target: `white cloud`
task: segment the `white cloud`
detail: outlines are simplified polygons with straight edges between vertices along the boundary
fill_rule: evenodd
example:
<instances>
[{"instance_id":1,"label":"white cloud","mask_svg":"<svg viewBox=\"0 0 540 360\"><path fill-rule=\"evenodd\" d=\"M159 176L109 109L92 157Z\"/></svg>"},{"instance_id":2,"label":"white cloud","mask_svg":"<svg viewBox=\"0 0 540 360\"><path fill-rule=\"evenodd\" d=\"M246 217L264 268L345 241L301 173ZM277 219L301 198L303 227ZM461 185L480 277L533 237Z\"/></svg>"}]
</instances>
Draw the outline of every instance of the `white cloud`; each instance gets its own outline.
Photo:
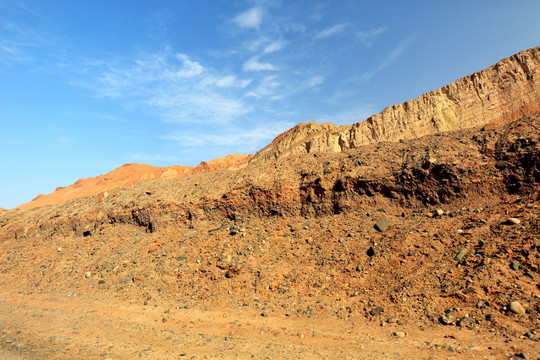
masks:
<instances>
[{"instance_id":1,"label":"white cloud","mask_svg":"<svg viewBox=\"0 0 540 360\"><path fill-rule=\"evenodd\" d=\"M368 47L372 46L374 38L383 33L388 29L385 27L380 27L378 28L374 28L367 31L361 31L356 33L356 35L365 46Z\"/></svg>"},{"instance_id":2,"label":"white cloud","mask_svg":"<svg viewBox=\"0 0 540 360\"><path fill-rule=\"evenodd\" d=\"M278 122L263 123L259 124L255 127L250 129L235 127L231 127L223 131L218 134L214 132L203 132L205 131L174 133L176 134L161 137L161 139L174 141L186 146L195 148L202 147L206 148L210 146L233 146L236 148L248 148L248 151L256 151L273 140L278 135L295 125L293 122L277 121Z\"/></svg>"},{"instance_id":3,"label":"white cloud","mask_svg":"<svg viewBox=\"0 0 540 360\"><path fill-rule=\"evenodd\" d=\"M253 90L247 93L245 96L248 97L262 98L263 97L268 98L271 100L276 100L282 97L278 96L274 96L276 90L281 87L282 84L278 81L276 75L268 76L261 79L257 87Z\"/></svg>"},{"instance_id":4,"label":"white cloud","mask_svg":"<svg viewBox=\"0 0 540 360\"><path fill-rule=\"evenodd\" d=\"M283 40L278 40L271 43L265 47L264 52L265 54L272 53L278 51L282 49L286 46L287 42Z\"/></svg>"},{"instance_id":5,"label":"white cloud","mask_svg":"<svg viewBox=\"0 0 540 360\"><path fill-rule=\"evenodd\" d=\"M258 56L254 56L251 58L243 64L243 70L246 71L272 71L277 69L270 63L259 62L259 58Z\"/></svg>"},{"instance_id":6,"label":"white cloud","mask_svg":"<svg viewBox=\"0 0 540 360\"><path fill-rule=\"evenodd\" d=\"M413 41L416 36L412 35L407 38L397 45L391 53L373 70L362 74L361 78L364 80L369 80L378 73L386 68L395 61L399 58L406 49Z\"/></svg>"},{"instance_id":7,"label":"white cloud","mask_svg":"<svg viewBox=\"0 0 540 360\"><path fill-rule=\"evenodd\" d=\"M262 22L263 18L263 10L259 7L254 7L242 13L237 15L234 19L235 23L242 28L258 28Z\"/></svg>"},{"instance_id":8,"label":"white cloud","mask_svg":"<svg viewBox=\"0 0 540 360\"><path fill-rule=\"evenodd\" d=\"M235 87L244 88L250 84L252 80L250 79L239 80L233 75L230 75L223 77L216 82L217 87L230 88Z\"/></svg>"},{"instance_id":9,"label":"white cloud","mask_svg":"<svg viewBox=\"0 0 540 360\"><path fill-rule=\"evenodd\" d=\"M320 85L325 82L325 77L323 76L318 75L313 77L309 80L309 87L314 87Z\"/></svg>"},{"instance_id":10,"label":"white cloud","mask_svg":"<svg viewBox=\"0 0 540 360\"><path fill-rule=\"evenodd\" d=\"M317 118L314 120L319 123L330 122L339 125L348 125L363 121L375 113L373 106L369 105L361 105L353 109L338 113L329 115L324 115Z\"/></svg>"},{"instance_id":11,"label":"white cloud","mask_svg":"<svg viewBox=\"0 0 540 360\"><path fill-rule=\"evenodd\" d=\"M86 86L93 88L99 96L127 100L132 103L147 105L166 121L178 123L226 123L249 112L251 108L244 103L234 89L247 87L251 80L241 80L232 75L226 76L216 75L216 71L206 68L197 61L184 54L173 53L167 48L164 52L142 56L135 59L131 65L110 67L99 76L97 82Z\"/></svg>"},{"instance_id":12,"label":"white cloud","mask_svg":"<svg viewBox=\"0 0 540 360\"><path fill-rule=\"evenodd\" d=\"M320 39L328 38L329 37L337 34L341 32L345 29L346 25L344 24L338 24L334 26L323 30L319 32L315 35L315 38Z\"/></svg>"}]
</instances>

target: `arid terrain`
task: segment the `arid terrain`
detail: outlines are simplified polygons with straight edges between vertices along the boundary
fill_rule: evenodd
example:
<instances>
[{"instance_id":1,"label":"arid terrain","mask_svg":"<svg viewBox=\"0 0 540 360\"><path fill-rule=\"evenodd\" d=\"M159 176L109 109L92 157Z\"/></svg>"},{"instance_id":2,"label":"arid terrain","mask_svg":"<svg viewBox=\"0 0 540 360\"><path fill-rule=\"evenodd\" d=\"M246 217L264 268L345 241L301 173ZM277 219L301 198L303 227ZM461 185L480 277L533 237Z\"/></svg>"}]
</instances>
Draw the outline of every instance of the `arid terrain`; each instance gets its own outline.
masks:
<instances>
[{"instance_id":1,"label":"arid terrain","mask_svg":"<svg viewBox=\"0 0 540 360\"><path fill-rule=\"evenodd\" d=\"M308 123L293 128L253 156L238 155L195 171L191 168L167 177L167 169L130 165L138 180L129 179L128 171L117 171L64 188L9 211L0 211L0 359L413 359L540 359L540 65L540 48L534 48L505 59L493 66L419 98L389 108L363 122L349 126ZM92 194L79 190L85 183L92 185Z\"/></svg>"}]
</instances>

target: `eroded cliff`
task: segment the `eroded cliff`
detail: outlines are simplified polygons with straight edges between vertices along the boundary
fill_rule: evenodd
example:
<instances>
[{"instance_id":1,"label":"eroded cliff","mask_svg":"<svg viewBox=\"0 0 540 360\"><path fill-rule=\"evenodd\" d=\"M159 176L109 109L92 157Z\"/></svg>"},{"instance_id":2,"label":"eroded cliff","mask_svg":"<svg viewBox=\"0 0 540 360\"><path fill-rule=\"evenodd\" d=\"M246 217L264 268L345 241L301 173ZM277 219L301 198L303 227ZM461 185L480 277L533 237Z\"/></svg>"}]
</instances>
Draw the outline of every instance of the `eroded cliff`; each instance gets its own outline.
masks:
<instances>
[{"instance_id":1,"label":"eroded cliff","mask_svg":"<svg viewBox=\"0 0 540 360\"><path fill-rule=\"evenodd\" d=\"M367 119L349 126L338 126L330 124L303 123L279 136L269 145L257 153L250 162L256 164L290 154L298 154L314 152L338 152L372 143L407 140L427 135L448 131L465 129L494 122L508 122L540 110L540 46L521 52L503 60L488 68L458 80L437 90L429 92L413 100L385 108L381 113L373 115Z\"/></svg>"}]
</instances>

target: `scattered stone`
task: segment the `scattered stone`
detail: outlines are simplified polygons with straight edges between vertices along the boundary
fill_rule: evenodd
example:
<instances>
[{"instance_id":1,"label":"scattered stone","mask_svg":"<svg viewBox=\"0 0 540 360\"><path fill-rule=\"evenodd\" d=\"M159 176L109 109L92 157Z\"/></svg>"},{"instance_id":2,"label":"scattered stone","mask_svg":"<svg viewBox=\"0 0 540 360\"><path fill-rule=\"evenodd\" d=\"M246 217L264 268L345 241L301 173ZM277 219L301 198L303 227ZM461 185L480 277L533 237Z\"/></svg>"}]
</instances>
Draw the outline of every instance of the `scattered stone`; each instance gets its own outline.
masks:
<instances>
[{"instance_id":1,"label":"scattered stone","mask_svg":"<svg viewBox=\"0 0 540 360\"><path fill-rule=\"evenodd\" d=\"M508 306L508 310L516 314L520 315L524 315L526 312L523 306L517 301L512 301Z\"/></svg>"},{"instance_id":2,"label":"scattered stone","mask_svg":"<svg viewBox=\"0 0 540 360\"><path fill-rule=\"evenodd\" d=\"M485 317L486 320L489 321L493 321L495 318L496 317L492 314L487 314Z\"/></svg>"},{"instance_id":3,"label":"scattered stone","mask_svg":"<svg viewBox=\"0 0 540 360\"><path fill-rule=\"evenodd\" d=\"M393 336L400 338L404 338L405 337L405 333L400 331L395 331L394 333L393 331Z\"/></svg>"},{"instance_id":4,"label":"scattered stone","mask_svg":"<svg viewBox=\"0 0 540 360\"><path fill-rule=\"evenodd\" d=\"M441 209L437 209L436 212L437 216L442 216L444 215L444 211Z\"/></svg>"},{"instance_id":5,"label":"scattered stone","mask_svg":"<svg viewBox=\"0 0 540 360\"><path fill-rule=\"evenodd\" d=\"M458 323L458 326L463 327L467 327L467 326L472 324L473 320L467 316L461 318Z\"/></svg>"},{"instance_id":6,"label":"scattered stone","mask_svg":"<svg viewBox=\"0 0 540 360\"><path fill-rule=\"evenodd\" d=\"M520 263L517 261L512 261L511 266L510 264L511 269L515 271L519 270Z\"/></svg>"},{"instance_id":7,"label":"scattered stone","mask_svg":"<svg viewBox=\"0 0 540 360\"><path fill-rule=\"evenodd\" d=\"M373 247L371 247L367 250L366 254L370 257L373 257L375 254L375 249L374 251Z\"/></svg>"},{"instance_id":8,"label":"scattered stone","mask_svg":"<svg viewBox=\"0 0 540 360\"><path fill-rule=\"evenodd\" d=\"M162 322L165 323L168 321L165 317L163 319L162 317Z\"/></svg>"},{"instance_id":9,"label":"scattered stone","mask_svg":"<svg viewBox=\"0 0 540 360\"><path fill-rule=\"evenodd\" d=\"M104 279L100 279L98 282L98 284L105 284L105 280Z\"/></svg>"},{"instance_id":10,"label":"scattered stone","mask_svg":"<svg viewBox=\"0 0 540 360\"><path fill-rule=\"evenodd\" d=\"M392 223L384 217L382 217L382 218L378 220L374 226L374 228L380 232L384 232L388 230Z\"/></svg>"},{"instance_id":11,"label":"scattered stone","mask_svg":"<svg viewBox=\"0 0 540 360\"><path fill-rule=\"evenodd\" d=\"M508 225L518 225L520 224L520 220L516 218L509 218L504 222Z\"/></svg>"},{"instance_id":12,"label":"scattered stone","mask_svg":"<svg viewBox=\"0 0 540 360\"><path fill-rule=\"evenodd\" d=\"M241 271L240 268L236 267L231 267L226 271L225 276L227 278L232 278L238 275L240 272Z\"/></svg>"},{"instance_id":13,"label":"scattered stone","mask_svg":"<svg viewBox=\"0 0 540 360\"><path fill-rule=\"evenodd\" d=\"M524 275L532 279L533 280L535 280L535 276L532 272L528 271L524 273Z\"/></svg>"},{"instance_id":14,"label":"scattered stone","mask_svg":"<svg viewBox=\"0 0 540 360\"><path fill-rule=\"evenodd\" d=\"M62 247L58 247L57 250L57 252L62 252L63 248Z\"/></svg>"},{"instance_id":15,"label":"scattered stone","mask_svg":"<svg viewBox=\"0 0 540 360\"><path fill-rule=\"evenodd\" d=\"M377 315L383 311L383 308L381 307L377 307L375 308L370 311L370 315L374 316Z\"/></svg>"},{"instance_id":16,"label":"scattered stone","mask_svg":"<svg viewBox=\"0 0 540 360\"><path fill-rule=\"evenodd\" d=\"M522 359L528 360L529 358L528 354L523 352L519 352L521 353L517 353L516 352L515 357Z\"/></svg>"},{"instance_id":17,"label":"scattered stone","mask_svg":"<svg viewBox=\"0 0 540 360\"><path fill-rule=\"evenodd\" d=\"M461 249L456 255L454 258L454 260L458 261L462 261L465 256L467 253L468 252L467 249Z\"/></svg>"},{"instance_id":18,"label":"scattered stone","mask_svg":"<svg viewBox=\"0 0 540 360\"><path fill-rule=\"evenodd\" d=\"M85 272L85 276L86 278L90 278L92 274L90 271L86 271L88 272Z\"/></svg>"},{"instance_id":19,"label":"scattered stone","mask_svg":"<svg viewBox=\"0 0 540 360\"><path fill-rule=\"evenodd\" d=\"M431 212L427 212L426 215L426 217L431 218L435 217L433 216L435 215Z\"/></svg>"},{"instance_id":20,"label":"scattered stone","mask_svg":"<svg viewBox=\"0 0 540 360\"><path fill-rule=\"evenodd\" d=\"M393 317L389 317L386 321L388 323L393 323L397 322L397 318Z\"/></svg>"},{"instance_id":21,"label":"scattered stone","mask_svg":"<svg viewBox=\"0 0 540 360\"><path fill-rule=\"evenodd\" d=\"M456 321L455 315L451 314L453 313L447 313L449 314L444 314L439 317L439 322L443 324L444 325L454 325Z\"/></svg>"}]
</instances>

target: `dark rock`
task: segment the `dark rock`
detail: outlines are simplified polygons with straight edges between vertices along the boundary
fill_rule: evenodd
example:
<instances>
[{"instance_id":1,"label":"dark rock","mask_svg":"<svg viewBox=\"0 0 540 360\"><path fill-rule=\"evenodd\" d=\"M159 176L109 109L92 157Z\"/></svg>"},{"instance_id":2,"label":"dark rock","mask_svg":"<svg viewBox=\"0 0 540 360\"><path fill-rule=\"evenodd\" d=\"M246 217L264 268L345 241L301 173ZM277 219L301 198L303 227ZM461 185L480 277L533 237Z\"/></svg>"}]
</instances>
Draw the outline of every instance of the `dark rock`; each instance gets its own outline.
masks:
<instances>
[{"instance_id":1,"label":"dark rock","mask_svg":"<svg viewBox=\"0 0 540 360\"><path fill-rule=\"evenodd\" d=\"M472 324L473 320L467 316L465 316L459 320L458 325L461 327L467 327L467 326Z\"/></svg>"},{"instance_id":2,"label":"dark rock","mask_svg":"<svg viewBox=\"0 0 540 360\"><path fill-rule=\"evenodd\" d=\"M373 257L375 255L375 251L374 251L373 247L371 247L367 250L366 254L370 257Z\"/></svg>"},{"instance_id":3,"label":"dark rock","mask_svg":"<svg viewBox=\"0 0 540 360\"><path fill-rule=\"evenodd\" d=\"M448 314L444 314L439 317L439 322L443 324L444 325L454 325L456 321L455 315L454 315L451 313L446 313Z\"/></svg>"},{"instance_id":4,"label":"dark rock","mask_svg":"<svg viewBox=\"0 0 540 360\"><path fill-rule=\"evenodd\" d=\"M370 315L375 316L373 315L377 315L383 311L383 308L381 307L377 307L375 308L370 311Z\"/></svg>"},{"instance_id":5,"label":"dark rock","mask_svg":"<svg viewBox=\"0 0 540 360\"><path fill-rule=\"evenodd\" d=\"M516 271L519 270L520 263L517 261L512 261L511 266L510 264L511 269Z\"/></svg>"},{"instance_id":6,"label":"dark rock","mask_svg":"<svg viewBox=\"0 0 540 360\"><path fill-rule=\"evenodd\" d=\"M374 226L375 229L381 232L383 232L387 231L389 227L392 223L384 217L382 217L382 218L378 220Z\"/></svg>"}]
</instances>

